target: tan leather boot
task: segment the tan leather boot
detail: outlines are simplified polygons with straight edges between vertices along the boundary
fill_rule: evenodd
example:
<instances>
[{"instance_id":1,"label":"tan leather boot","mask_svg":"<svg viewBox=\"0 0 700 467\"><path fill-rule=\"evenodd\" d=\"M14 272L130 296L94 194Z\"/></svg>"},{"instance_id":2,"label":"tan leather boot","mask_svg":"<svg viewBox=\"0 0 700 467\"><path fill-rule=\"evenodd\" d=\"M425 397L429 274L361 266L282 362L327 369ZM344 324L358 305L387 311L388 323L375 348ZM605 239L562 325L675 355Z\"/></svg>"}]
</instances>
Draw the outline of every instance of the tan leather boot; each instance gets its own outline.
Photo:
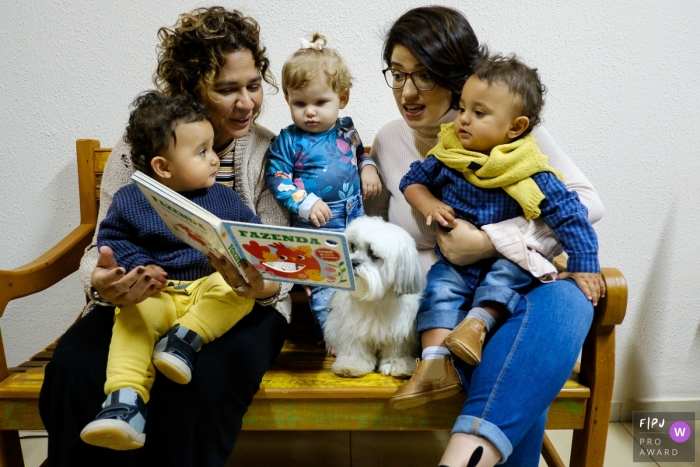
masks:
<instances>
[{"instance_id":1,"label":"tan leather boot","mask_svg":"<svg viewBox=\"0 0 700 467\"><path fill-rule=\"evenodd\" d=\"M434 400L450 397L460 392L462 385L459 375L453 364L451 356L445 356L439 359L420 360L412 378L392 396L390 400L391 407L395 409L406 409L422 405Z\"/></svg>"},{"instance_id":2,"label":"tan leather boot","mask_svg":"<svg viewBox=\"0 0 700 467\"><path fill-rule=\"evenodd\" d=\"M445 341L447 347L453 354L468 364L473 365L477 365L481 362L483 344L486 334L485 328L486 322L482 319L474 317L468 317L463 320L450 332Z\"/></svg>"}]
</instances>

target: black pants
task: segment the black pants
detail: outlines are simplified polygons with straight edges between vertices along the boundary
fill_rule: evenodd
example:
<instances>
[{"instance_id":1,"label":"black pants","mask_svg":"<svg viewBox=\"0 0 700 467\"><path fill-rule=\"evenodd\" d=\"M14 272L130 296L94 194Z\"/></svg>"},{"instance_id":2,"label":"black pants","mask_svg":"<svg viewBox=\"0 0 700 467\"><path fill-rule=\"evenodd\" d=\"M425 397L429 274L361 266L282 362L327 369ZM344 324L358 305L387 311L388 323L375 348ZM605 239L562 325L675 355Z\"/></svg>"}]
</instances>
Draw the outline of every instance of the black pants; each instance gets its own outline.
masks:
<instances>
[{"instance_id":1,"label":"black pants","mask_svg":"<svg viewBox=\"0 0 700 467\"><path fill-rule=\"evenodd\" d=\"M57 345L52 361L47 366L39 402L40 415L49 434L48 453L49 465L53 467L100 466L152 467L156 465L191 467L215 467L224 466L232 451L242 424L242 418L258 389L264 373L279 353L287 330L286 320L273 308L256 305L251 312L223 336L203 347L197 355L192 382L181 386L161 375L157 375L148 405L145 447L131 451L115 451L84 444L79 436L80 432L98 413L105 398L106 367L114 317L113 308L98 307L70 328Z\"/></svg>"}]
</instances>

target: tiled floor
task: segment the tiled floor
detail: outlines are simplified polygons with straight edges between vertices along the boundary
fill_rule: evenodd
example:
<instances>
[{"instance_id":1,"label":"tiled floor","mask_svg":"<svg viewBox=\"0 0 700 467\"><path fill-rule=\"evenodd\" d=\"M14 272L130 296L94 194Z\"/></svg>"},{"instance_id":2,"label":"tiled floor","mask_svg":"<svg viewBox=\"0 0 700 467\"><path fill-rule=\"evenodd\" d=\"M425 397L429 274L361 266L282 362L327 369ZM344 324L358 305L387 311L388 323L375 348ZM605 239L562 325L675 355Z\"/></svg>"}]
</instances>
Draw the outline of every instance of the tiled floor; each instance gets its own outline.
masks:
<instances>
[{"instance_id":1,"label":"tiled floor","mask_svg":"<svg viewBox=\"0 0 700 467\"><path fill-rule=\"evenodd\" d=\"M22 448L24 456L25 467L39 467L46 457L47 447L47 443L46 432L26 431L21 431L20 434Z\"/></svg>"},{"instance_id":2,"label":"tiled floor","mask_svg":"<svg viewBox=\"0 0 700 467\"><path fill-rule=\"evenodd\" d=\"M436 466L449 437L449 432L242 432L236 450L226 467L277 467L281 466L290 467L389 467ZM648 466L671 467L690 467L700 465L700 463L632 463L633 440L631 423L610 423L604 467L641 467ZM38 467L46 456L47 438L26 438L46 434L41 432L21 432L26 467ZM548 431L548 435L567 465L571 447L571 431ZM695 437L696 447L700 447L700 436L696 430ZM540 467L546 466L541 459Z\"/></svg>"}]
</instances>

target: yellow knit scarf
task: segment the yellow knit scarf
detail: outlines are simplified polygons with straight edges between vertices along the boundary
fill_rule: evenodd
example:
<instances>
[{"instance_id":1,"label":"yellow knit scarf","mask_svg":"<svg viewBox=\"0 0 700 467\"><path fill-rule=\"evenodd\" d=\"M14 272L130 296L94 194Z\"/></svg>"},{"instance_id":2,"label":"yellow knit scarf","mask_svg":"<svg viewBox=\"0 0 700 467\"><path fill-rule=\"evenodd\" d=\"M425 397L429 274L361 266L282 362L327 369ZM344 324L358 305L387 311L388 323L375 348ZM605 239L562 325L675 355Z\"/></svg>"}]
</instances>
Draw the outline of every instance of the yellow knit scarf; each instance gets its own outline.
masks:
<instances>
[{"instance_id":1,"label":"yellow knit scarf","mask_svg":"<svg viewBox=\"0 0 700 467\"><path fill-rule=\"evenodd\" d=\"M560 173L548 165L548 158L538 150L535 139L531 134L512 142L494 147L489 156L463 148L459 139L454 130L454 123L441 125L441 130L438 135L440 142L427 154L434 156L448 167L460 171L468 182L480 188L502 188L521 205L527 219L539 218L540 212L539 205L545 197L531 176L540 172L552 172L559 180L564 179Z\"/></svg>"}]
</instances>

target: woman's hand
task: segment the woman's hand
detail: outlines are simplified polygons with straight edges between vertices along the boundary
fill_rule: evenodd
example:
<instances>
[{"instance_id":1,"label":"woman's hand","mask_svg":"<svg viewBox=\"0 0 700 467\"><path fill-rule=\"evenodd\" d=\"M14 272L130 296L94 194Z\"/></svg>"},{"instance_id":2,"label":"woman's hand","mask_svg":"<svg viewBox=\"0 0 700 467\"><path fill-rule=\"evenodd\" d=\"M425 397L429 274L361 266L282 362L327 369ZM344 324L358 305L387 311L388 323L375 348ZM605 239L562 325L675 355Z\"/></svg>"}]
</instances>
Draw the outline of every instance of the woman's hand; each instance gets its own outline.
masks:
<instances>
[{"instance_id":1,"label":"woman's hand","mask_svg":"<svg viewBox=\"0 0 700 467\"><path fill-rule=\"evenodd\" d=\"M279 291L281 286L279 282L264 280L260 274L246 261L243 261L241 265L250 282L246 283L245 279L241 276L236 268L230 261L225 258L218 258L210 254L207 257L212 266L221 274L227 284L235 290L236 294L244 298L259 299L263 299L271 297Z\"/></svg>"},{"instance_id":2,"label":"woman's hand","mask_svg":"<svg viewBox=\"0 0 700 467\"><path fill-rule=\"evenodd\" d=\"M140 266L125 274L125 269L119 266L114 258L111 248L104 246L99 249L98 261L91 277L91 283L102 299L115 305L131 305L136 304L157 293L165 287L167 283L166 279L167 273L157 265Z\"/></svg>"},{"instance_id":3,"label":"woman's hand","mask_svg":"<svg viewBox=\"0 0 700 467\"><path fill-rule=\"evenodd\" d=\"M436 229L437 242L443 255L451 262L456 265L462 266L472 264L482 259L494 257L496 255L496 251L487 234L470 223L460 219L455 219L450 226L451 230L447 231L440 228Z\"/></svg>"}]
</instances>

